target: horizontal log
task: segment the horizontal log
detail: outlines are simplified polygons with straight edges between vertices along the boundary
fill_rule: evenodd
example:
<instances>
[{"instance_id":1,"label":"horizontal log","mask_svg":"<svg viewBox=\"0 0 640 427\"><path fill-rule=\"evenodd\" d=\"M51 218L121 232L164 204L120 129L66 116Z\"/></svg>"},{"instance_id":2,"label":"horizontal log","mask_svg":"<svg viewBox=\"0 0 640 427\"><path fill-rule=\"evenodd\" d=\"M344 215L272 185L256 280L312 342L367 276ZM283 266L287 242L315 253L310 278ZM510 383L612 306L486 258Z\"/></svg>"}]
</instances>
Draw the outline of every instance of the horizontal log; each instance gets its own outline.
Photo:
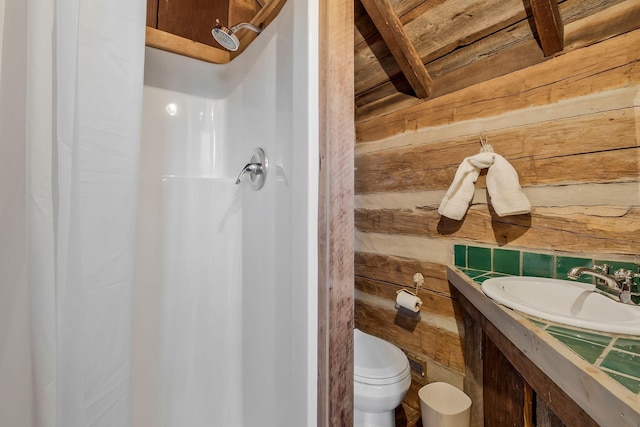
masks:
<instances>
[{"instance_id":1,"label":"horizontal log","mask_svg":"<svg viewBox=\"0 0 640 427\"><path fill-rule=\"evenodd\" d=\"M620 110L574 117L499 130L491 131L489 141L496 151L510 161L518 173L521 186L570 182L609 182L636 179L639 166L633 159L637 159L638 142L635 127L635 108L626 108ZM397 191L448 189L460 162L466 157L477 154L479 146L478 137L468 135L436 143L393 148L355 156L355 188L357 194Z\"/></svg>"},{"instance_id":2,"label":"horizontal log","mask_svg":"<svg viewBox=\"0 0 640 427\"><path fill-rule=\"evenodd\" d=\"M355 275L367 278L396 284L400 286L407 287L412 285L413 277L415 273L422 273L425 279L424 289L450 296L451 292L446 276L446 266L442 264L428 262L410 258L389 256L383 255L360 252L356 252L354 261Z\"/></svg>"},{"instance_id":3,"label":"horizontal log","mask_svg":"<svg viewBox=\"0 0 640 427\"><path fill-rule=\"evenodd\" d=\"M557 208L573 207L585 209L599 209L604 206L640 207L639 182L629 182L628 183L576 184L551 186L527 187L523 190L532 205L539 209L548 207ZM430 191L389 193L373 193L356 196L355 208L372 210L383 209L411 210L423 207L438 207L445 194L445 190L434 190ZM487 204L488 193L485 188L477 187L474 193L473 204Z\"/></svg>"},{"instance_id":4,"label":"horizontal log","mask_svg":"<svg viewBox=\"0 0 640 427\"><path fill-rule=\"evenodd\" d=\"M570 23L565 26L565 49L569 50L589 45L611 37L638 29L640 25L640 3L636 1L624 1L606 9L599 13L574 22Z\"/></svg>"},{"instance_id":5,"label":"horizontal log","mask_svg":"<svg viewBox=\"0 0 640 427\"><path fill-rule=\"evenodd\" d=\"M511 159L510 162L517 172L521 186L533 186L547 184L555 185L577 183L609 183L636 182L638 178L638 156L640 156L640 148L631 148L614 151L607 151L541 159L529 158ZM454 166L445 166L439 169L430 168L411 170L404 169L391 172L374 182L357 175L356 182L356 191L358 195L370 192L411 191L430 189L447 189L452 182L458 166ZM476 184L476 188L485 187L484 169Z\"/></svg>"},{"instance_id":6,"label":"horizontal log","mask_svg":"<svg viewBox=\"0 0 640 427\"><path fill-rule=\"evenodd\" d=\"M441 238L433 238L413 235L385 234L361 232L356 230L355 237L355 241L356 251L391 256L401 256L407 258L422 260L432 263L446 265L451 263L454 257L453 250L453 246L450 240Z\"/></svg>"},{"instance_id":7,"label":"horizontal log","mask_svg":"<svg viewBox=\"0 0 640 427\"><path fill-rule=\"evenodd\" d=\"M401 348L414 354L423 355L441 365L455 370L459 372L464 372L464 362L462 354L462 344L460 336L422 322L417 322L414 329L410 330L403 327L403 320L396 317L400 316L396 310L389 310L383 307L367 304L356 299L355 319L356 327L364 332L372 334L392 343Z\"/></svg>"},{"instance_id":8,"label":"horizontal log","mask_svg":"<svg viewBox=\"0 0 640 427\"><path fill-rule=\"evenodd\" d=\"M419 288L418 295L424 303L420 311L450 319L456 320L459 313L459 307L455 306L455 301L450 297L427 290L425 285L425 288ZM397 292L404 288L415 291L415 287L410 283L402 284L393 284L363 277L356 276L355 281L356 289L367 294L386 299L391 302L395 303ZM429 279L425 279L426 286Z\"/></svg>"},{"instance_id":9,"label":"horizontal log","mask_svg":"<svg viewBox=\"0 0 640 427\"><path fill-rule=\"evenodd\" d=\"M359 141L374 141L421 128L486 117L496 116L510 111L554 103L563 100L591 94L596 92L640 84L640 73L634 72L640 60L640 51L636 47L640 42L640 29L603 42L558 56L528 68L430 100L425 101L411 107L378 117L357 118L356 134Z\"/></svg>"},{"instance_id":10,"label":"horizontal log","mask_svg":"<svg viewBox=\"0 0 640 427\"><path fill-rule=\"evenodd\" d=\"M488 205L472 205L463 221L456 221L440 216L435 207L421 209L416 211L364 210L356 209L355 216L356 227L358 231L391 234L406 234L436 238L445 236L452 239L462 239L479 243L503 246L507 245L525 248L579 252L636 255L640 242L640 208L614 207L601 207L590 209L584 207L564 208L533 208L531 214L505 217L499 218Z\"/></svg>"}]
</instances>

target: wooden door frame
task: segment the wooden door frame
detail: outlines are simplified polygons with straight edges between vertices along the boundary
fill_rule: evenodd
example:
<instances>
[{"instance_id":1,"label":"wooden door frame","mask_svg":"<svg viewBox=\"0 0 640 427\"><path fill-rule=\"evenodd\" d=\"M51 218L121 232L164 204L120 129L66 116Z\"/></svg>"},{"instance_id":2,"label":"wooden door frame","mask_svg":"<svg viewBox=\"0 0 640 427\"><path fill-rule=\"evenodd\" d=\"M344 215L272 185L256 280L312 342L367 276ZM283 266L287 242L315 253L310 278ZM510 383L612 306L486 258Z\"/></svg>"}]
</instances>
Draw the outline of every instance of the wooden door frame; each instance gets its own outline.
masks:
<instances>
[{"instance_id":1,"label":"wooden door frame","mask_svg":"<svg viewBox=\"0 0 640 427\"><path fill-rule=\"evenodd\" d=\"M318 240L318 427L350 426L353 422L353 352L354 298L354 153L355 134L354 113L354 0L319 0L319 100L320 154Z\"/></svg>"}]
</instances>

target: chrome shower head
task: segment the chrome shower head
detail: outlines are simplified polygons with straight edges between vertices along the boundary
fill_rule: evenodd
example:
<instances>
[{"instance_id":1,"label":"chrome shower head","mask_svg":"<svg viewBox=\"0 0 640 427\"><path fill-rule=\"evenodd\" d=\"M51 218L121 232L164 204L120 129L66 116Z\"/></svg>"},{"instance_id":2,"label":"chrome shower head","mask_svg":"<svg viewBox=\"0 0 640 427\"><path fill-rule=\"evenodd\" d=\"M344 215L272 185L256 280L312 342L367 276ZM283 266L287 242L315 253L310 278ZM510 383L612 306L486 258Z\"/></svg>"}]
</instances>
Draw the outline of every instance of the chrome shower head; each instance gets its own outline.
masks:
<instances>
[{"instance_id":1,"label":"chrome shower head","mask_svg":"<svg viewBox=\"0 0 640 427\"><path fill-rule=\"evenodd\" d=\"M226 49L232 51L238 50L240 43L238 37L234 34L239 30L245 28L258 33L262 32L261 28L249 23L242 23L235 25L230 28L220 25L219 20L216 20L216 26L212 30L212 35L216 41Z\"/></svg>"},{"instance_id":2,"label":"chrome shower head","mask_svg":"<svg viewBox=\"0 0 640 427\"><path fill-rule=\"evenodd\" d=\"M217 26L212 29L212 34L215 40L226 49L232 51L236 51L240 46L239 40L235 34L229 28L222 26Z\"/></svg>"}]
</instances>

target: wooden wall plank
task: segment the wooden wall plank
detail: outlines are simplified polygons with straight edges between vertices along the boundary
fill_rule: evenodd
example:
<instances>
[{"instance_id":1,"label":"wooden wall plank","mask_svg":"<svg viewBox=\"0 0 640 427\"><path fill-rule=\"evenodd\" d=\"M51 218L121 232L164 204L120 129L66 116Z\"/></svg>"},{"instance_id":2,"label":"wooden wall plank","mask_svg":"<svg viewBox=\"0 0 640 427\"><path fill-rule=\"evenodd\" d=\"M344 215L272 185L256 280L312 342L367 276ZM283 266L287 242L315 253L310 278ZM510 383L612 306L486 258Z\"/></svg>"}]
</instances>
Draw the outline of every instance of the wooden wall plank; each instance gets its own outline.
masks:
<instances>
[{"instance_id":1,"label":"wooden wall plank","mask_svg":"<svg viewBox=\"0 0 640 427\"><path fill-rule=\"evenodd\" d=\"M491 131L490 142L496 151L510 161L518 173L522 186L575 181L615 181L617 177L637 178L638 165L634 161L633 151L640 144L636 140L634 108L626 108L617 111L577 116L549 122L545 121L523 126ZM459 163L466 157L477 154L479 148L478 135L468 135L439 142L388 149L383 152L374 152L356 156L355 163L358 172L355 179L356 194L394 191L448 189ZM593 159L593 153L602 153L603 159ZM621 162L619 167L611 163L612 159L616 163Z\"/></svg>"},{"instance_id":2,"label":"wooden wall plank","mask_svg":"<svg viewBox=\"0 0 640 427\"><path fill-rule=\"evenodd\" d=\"M416 272L422 273L425 279L424 285L424 289L447 295L451 293L450 286L446 279L446 266L429 262L402 257L396 257L360 252L356 252L354 261L355 269L355 275L367 278L396 284L402 286L409 286L412 284L413 276Z\"/></svg>"},{"instance_id":3,"label":"wooden wall plank","mask_svg":"<svg viewBox=\"0 0 640 427\"><path fill-rule=\"evenodd\" d=\"M604 151L547 158L530 158L508 159L518 173L520 185L524 187L545 184L590 183L633 182L637 180L639 167L638 163L639 147L621 149L614 151ZM372 181L360 176L356 181L356 190L358 194L395 191L414 191L440 189L447 189L452 182L458 166L453 165L440 168L417 169L411 170L405 169L395 170L390 166L386 175L376 181ZM484 175L487 170L483 170L476 184L476 188L485 188ZM377 175L374 171L371 175Z\"/></svg>"},{"instance_id":4,"label":"wooden wall plank","mask_svg":"<svg viewBox=\"0 0 640 427\"><path fill-rule=\"evenodd\" d=\"M582 207L546 210L533 208L531 215L518 215L500 218L485 205L473 205L462 222L440 217L435 207L411 212L366 211L356 210L356 227L359 231L392 234L409 234L421 236L463 239L473 242L504 246L509 244L529 248L548 249L552 248L569 251L637 255L637 249L640 245L640 208L617 207L615 217L597 212L606 212L605 207L599 209L587 210ZM415 227L410 224L425 223L426 226ZM614 220L616 227L610 226Z\"/></svg>"},{"instance_id":5,"label":"wooden wall plank","mask_svg":"<svg viewBox=\"0 0 640 427\"><path fill-rule=\"evenodd\" d=\"M570 50L582 47L637 29L640 24L640 3L636 1L624 1L608 8L596 14L566 25L565 30L565 50Z\"/></svg>"},{"instance_id":6,"label":"wooden wall plank","mask_svg":"<svg viewBox=\"0 0 640 427\"><path fill-rule=\"evenodd\" d=\"M640 43L640 29L612 39L550 59L540 64L449 94L427 101L406 109L386 114L383 119L379 117L356 117L356 133L359 141L373 141L426 127L498 115L510 111L546 104L610 89L625 87L640 83L640 73L634 72L640 59L640 51L634 47ZM566 70L577 70L567 77Z\"/></svg>"},{"instance_id":7,"label":"wooden wall plank","mask_svg":"<svg viewBox=\"0 0 640 427\"><path fill-rule=\"evenodd\" d=\"M325 32L319 40L319 89L319 127L318 246L318 427L349 425L353 424L353 331L354 321L353 206L354 107L353 102L353 0L321 0L318 7L319 25Z\"/></svg>"},{"instance_id":8,"label":"wooden wall plank","mask_svg":"<svg viewBox=\"0 0 640 427\"><path fill-rule=\"evenodd\" d=\"M426 313L433 314L455 320L458 309L451 297L447 297L421 288L417 294L423 302L421 310ZM391 302L395 303L397 292L403 288L411 289L411 284L404 285L387 283L357 276L355 276L355 283L356 289L365 293L371 295L386 299Z\"/></svg>"}]
</instances>

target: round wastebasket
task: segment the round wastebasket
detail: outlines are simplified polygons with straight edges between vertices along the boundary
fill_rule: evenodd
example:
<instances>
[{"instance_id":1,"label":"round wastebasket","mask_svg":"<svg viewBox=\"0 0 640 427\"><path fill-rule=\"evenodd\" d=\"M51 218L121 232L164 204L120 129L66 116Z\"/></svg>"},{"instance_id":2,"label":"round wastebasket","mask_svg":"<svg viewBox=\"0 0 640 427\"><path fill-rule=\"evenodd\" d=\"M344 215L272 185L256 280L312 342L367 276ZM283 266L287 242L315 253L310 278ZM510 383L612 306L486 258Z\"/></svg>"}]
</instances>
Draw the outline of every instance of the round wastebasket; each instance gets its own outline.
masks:
<instances>
[{"instance_id":1,"label":"round wastebasket","mask_svg":"<svg viewBox=\"0 0 640 427\"><path fill-rule=\"evenodd\" d=\"M470 424L470 408L472 403L470 398L463 392L450 384L442 382L435 382L422 387L418 393L420 400L422 422L424 427L468 427Z\"/></svg>"}]
</instances>

